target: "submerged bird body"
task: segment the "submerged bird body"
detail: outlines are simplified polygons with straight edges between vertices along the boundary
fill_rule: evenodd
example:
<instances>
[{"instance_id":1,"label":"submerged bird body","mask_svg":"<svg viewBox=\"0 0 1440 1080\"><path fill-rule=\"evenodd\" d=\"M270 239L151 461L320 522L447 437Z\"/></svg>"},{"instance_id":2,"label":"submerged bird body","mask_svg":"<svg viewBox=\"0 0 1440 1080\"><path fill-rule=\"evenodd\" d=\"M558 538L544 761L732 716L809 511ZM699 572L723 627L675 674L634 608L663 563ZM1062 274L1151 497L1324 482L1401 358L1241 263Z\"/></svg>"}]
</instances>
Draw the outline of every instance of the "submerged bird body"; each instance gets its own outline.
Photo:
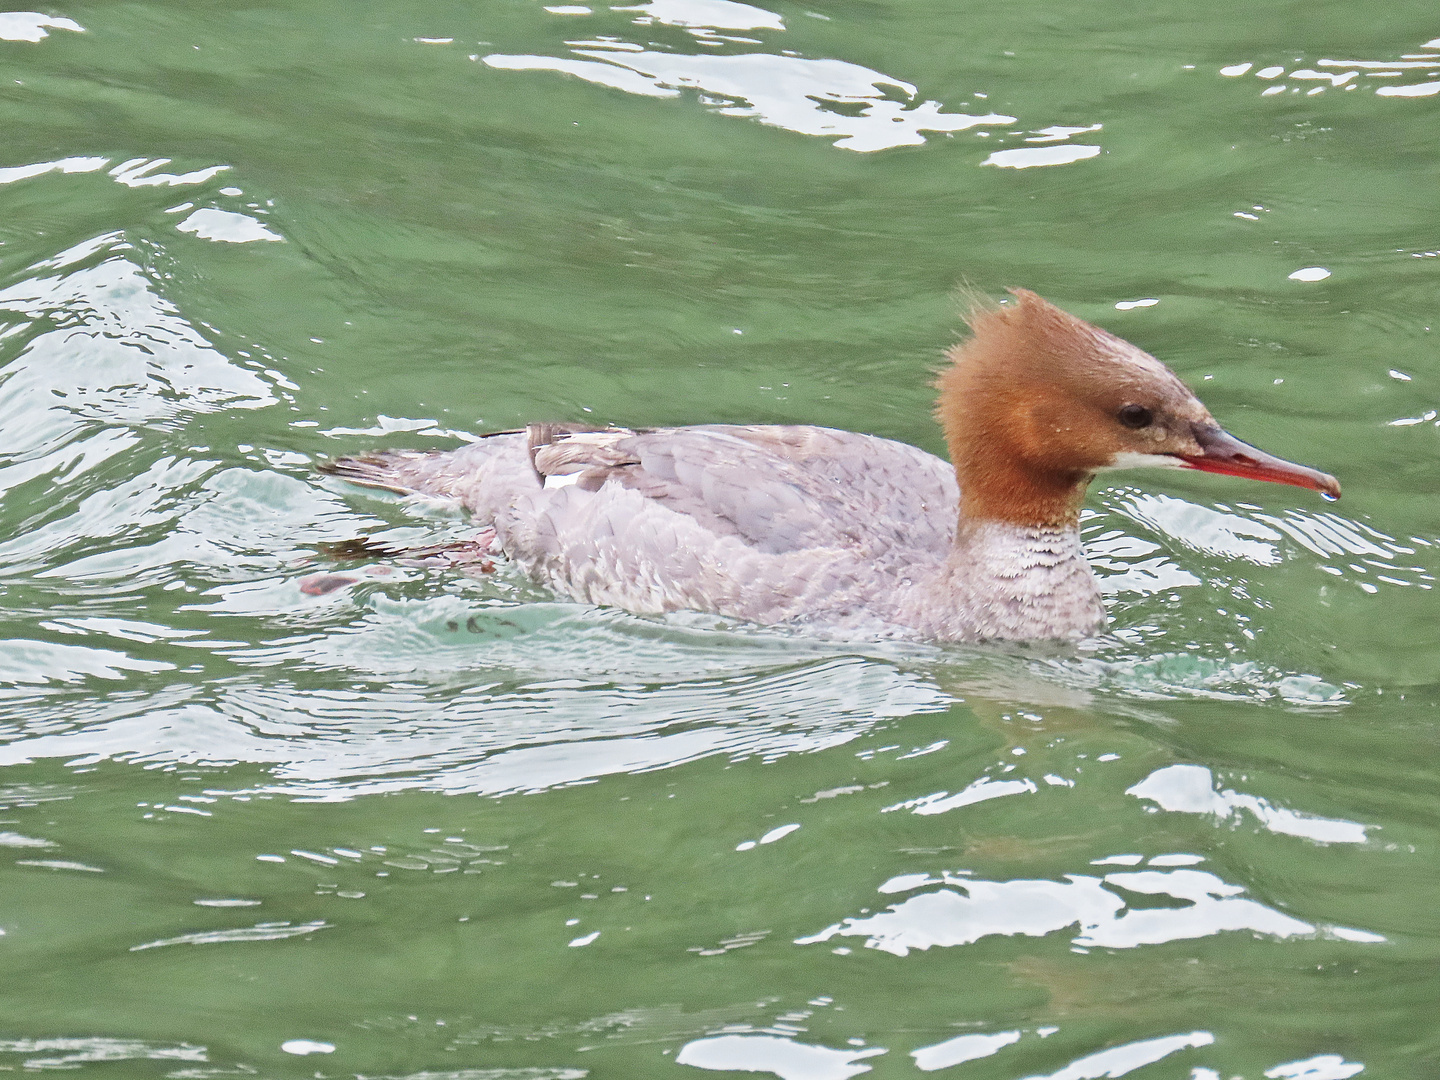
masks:
<instances>
[{"instance_id":1,"label":"submerged bird body","mask_svg":"<svg viewBox=\"0 0 1440 1080\"><path fill-rule=\"evenodd\" d=\"M873 436L810 426L701 426L637 431L548 424L487 436L456 451L385 451L331 462L323 469L361 484L458 501L495 534L489 546L563 597L645 613L696 609L761 624L800 624L833 633L959 641L1082 638L1104 624L1099 588L1081 550L1077 513L1087 482L1098 469L1142 465L1191 467L1296 483L1339 494L1333 478L1276 460L1225 435L1179 380L1154 358L1023 291L1016 304L972 316L973 338L952 351L937 407L954 465L914 447Z\"/></svg>"}]
</instances>

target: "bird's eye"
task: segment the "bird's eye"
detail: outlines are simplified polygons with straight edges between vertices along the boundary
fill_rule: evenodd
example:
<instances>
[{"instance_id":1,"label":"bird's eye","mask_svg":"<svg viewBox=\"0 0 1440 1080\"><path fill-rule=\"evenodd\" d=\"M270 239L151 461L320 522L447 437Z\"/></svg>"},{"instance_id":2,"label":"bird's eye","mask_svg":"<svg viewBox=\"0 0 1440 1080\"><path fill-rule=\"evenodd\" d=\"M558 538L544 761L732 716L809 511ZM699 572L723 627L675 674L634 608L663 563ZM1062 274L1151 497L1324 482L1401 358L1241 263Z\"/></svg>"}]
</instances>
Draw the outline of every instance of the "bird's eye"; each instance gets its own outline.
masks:
<instances>
[{"instance_id":1,"label":"bird's eye","mask_svg":"<svg viewBox=\"0 0 1440 1080\"><path fill-rule=\"evenodd\" d=\"M1117 418L1121 424L1129 428L1138 429L1149 426L1153 421L1153 413L1147 408L1137 404L1130 404L1121 408L1117 414Z\"/></svg>"}]
</instances>

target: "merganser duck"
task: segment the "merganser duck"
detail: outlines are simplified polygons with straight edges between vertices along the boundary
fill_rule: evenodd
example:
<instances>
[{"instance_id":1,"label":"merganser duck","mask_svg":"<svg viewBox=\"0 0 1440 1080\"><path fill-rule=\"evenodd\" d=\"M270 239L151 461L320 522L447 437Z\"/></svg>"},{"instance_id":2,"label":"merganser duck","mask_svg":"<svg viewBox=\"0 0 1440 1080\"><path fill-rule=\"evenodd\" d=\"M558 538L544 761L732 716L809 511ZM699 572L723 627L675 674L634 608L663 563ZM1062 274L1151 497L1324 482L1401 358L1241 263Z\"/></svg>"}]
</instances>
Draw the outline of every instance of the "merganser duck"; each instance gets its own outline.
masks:
<instances>
[{"instance_id":1,"label":"merganser duck","mask_svg":"<svg viewBox=\"0 0 1440 1080\"><path fill-rule=\"evenodd\" d=\"M710 425L646 430L545 423L489 435L454 451L387 451L337 459L320 468L358 484L457 501L482 524L481 555L504 555L561 597L643 613L696 610L760 624L800 624L830 634L913 638L947 642L1084 638L1106 621L1098 583L1082 552L1078 519L1087 484L1101 470L1140 467L1183 468L1297 485L1338 499L1341 487L1332 476L1270 456L1230 436L1168 367L1137 347L1018 288L1011 304L980 306L967 318L972 335L947 353L949 364L938 377L937 413L952 464L903 442L822 427Z\"/></svg>"}]
</instances>

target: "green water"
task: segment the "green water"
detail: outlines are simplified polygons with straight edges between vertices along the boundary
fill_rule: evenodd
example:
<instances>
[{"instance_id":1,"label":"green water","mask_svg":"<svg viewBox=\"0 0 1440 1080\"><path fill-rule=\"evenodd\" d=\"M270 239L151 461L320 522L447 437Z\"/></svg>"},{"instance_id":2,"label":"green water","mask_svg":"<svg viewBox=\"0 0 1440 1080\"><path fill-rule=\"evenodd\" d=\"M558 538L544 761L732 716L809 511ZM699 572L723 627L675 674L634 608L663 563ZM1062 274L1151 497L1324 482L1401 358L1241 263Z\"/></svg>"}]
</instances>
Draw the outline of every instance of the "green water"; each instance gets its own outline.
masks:
<instances>
[{"instance_id":1,"label":"green water","mask_svg":"<svg viewBox=\"0 0 1440 1080\"><path fill-rule=\"evenodd\" d=\"M1432 3L976 5L829 0L814 7L661 0L645 8L546 11L539 3L59 3L0 20L0 583L0 1073L69 1069L100 1077L401 1077L458 1080L678 1077L736 1068L801 1080L940 1075L991 1078L1431 1077L1440 1073L1437 554L1440 23ZM1202 474L1112 473L1093 488L1085 529L1114 616L1109 636L1080 650L849 646L689 617L651 619L557 603L506 571L478 579L384 562L330 564L318 545L370 533L408 540L470 535L462 518L318 477L314 461L377 446L432 446L539 418L623 423L804 422L870 431L941 452L926 383L957 328L955 286L1027 286L1165 358L1238 436L1340 476L1345 500ZM301 579L339 566L356 585L313 597Z\"/></svg>"}]
</instances>

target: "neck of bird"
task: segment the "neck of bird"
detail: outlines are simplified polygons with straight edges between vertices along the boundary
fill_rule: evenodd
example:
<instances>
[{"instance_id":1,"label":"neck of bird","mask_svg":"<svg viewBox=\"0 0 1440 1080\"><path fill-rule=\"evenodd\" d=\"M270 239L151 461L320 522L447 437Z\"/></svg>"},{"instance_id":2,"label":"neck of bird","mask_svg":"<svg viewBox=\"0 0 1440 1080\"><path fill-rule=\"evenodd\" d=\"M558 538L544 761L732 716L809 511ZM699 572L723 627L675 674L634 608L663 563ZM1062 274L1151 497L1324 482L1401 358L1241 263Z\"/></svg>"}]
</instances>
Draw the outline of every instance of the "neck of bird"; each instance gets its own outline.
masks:
<instances>
[{"instance_id":1,"label":"neck of bird","mask_svg":"<svg viewBox=\"0 0 1440 1080\"><path fill-rule=\"evenodd\" d=\"M954 459L964 462L955 469L960 490L960 526L956 540L968 525L996 523L1022 527L1050 529L1073 529L1078 527L1079 512L1090 478L1089 474L1034 468L1000 453L980 453Z\"/></svg>"},{"instance_id":2,"label":"neck of bird","mask_svg":"<svg viewBox=\"0 0 1440 1080\"><path fill-rule=\"evenodd\" d=\"M1006 521L961 519L949 556L940 572L936 598L945 610L935 612L937 637L950 640L986 640L1075 639L1091 635L1105 620L1098 585L1082 550L1077 517L1045 524L1018 524Z\"/></svg>"}]
</instances>

